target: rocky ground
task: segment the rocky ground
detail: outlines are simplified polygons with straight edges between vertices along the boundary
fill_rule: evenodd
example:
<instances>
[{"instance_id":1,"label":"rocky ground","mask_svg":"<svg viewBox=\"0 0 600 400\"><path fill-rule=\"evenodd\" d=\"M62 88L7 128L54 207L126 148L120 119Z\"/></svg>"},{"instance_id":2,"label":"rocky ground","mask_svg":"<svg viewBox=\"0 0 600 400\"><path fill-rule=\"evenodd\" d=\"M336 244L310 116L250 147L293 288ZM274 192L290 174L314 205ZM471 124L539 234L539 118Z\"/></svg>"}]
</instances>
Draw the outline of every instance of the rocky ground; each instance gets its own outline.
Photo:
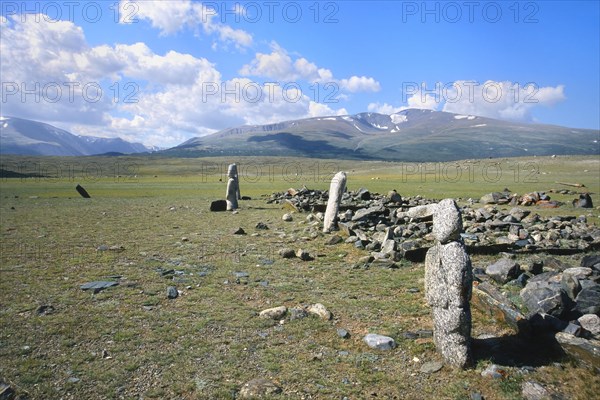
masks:
<instances>
[{"instance_id":1,"label":"rocky ground","mask_svg":"<svg viewBox=\"0 0 600 400\"><path fill-rule=\"evenodd\" d=\"M506 190L483 196L480 200L468 199L462 209L464 232L461 236L471 254L496 254L500 257L495 263L475 267L475 304L510 325L519 333L525 335L537 335L556 334L555 339L562 349L580 362L600 371L600 254L593 252L600 249L600 228L587 223L586 215L543 217L526 209L530 204L559 206L551 202L546 194L535 192L519 197ZM401 260L422 261L427 250L433 245L432 216L438 200L419 197L403 198L394 190L385 195L373 194L363 188L344 194L340 207L338 233L331 236L325 244L349 243L366 252L354 268L368 268L373 267L398 268L397 262ZM271 195L266 202L281 204L294 211L308 213L305 218L314 229L307 229L315 238L323 216L323 207L327 200L327 191L311 190L305 187ZM578 266L563 262L549 256L574 254L592 252L583 257ZM588 193L573 201L584 210L593 206ZM497 207L504 204L514 206L505 212ZM282 257L295 256L293 251L282 252ZM291 222L292 214L286 214L283 219Z\"/></svg>"}]
</instances>

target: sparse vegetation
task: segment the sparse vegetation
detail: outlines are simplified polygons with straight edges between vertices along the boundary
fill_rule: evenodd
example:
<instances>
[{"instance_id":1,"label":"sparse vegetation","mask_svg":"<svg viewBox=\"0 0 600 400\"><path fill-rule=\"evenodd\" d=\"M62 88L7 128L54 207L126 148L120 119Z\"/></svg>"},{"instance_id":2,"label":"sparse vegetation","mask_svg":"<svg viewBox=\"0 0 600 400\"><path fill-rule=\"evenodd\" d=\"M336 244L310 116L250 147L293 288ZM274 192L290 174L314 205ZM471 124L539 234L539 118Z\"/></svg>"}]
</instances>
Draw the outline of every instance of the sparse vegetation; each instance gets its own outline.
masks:
<instances>
[{"instance_id":1,"label":"sparse vegetation","mask_svg":"<svg viewBox=\"0 0 600 400\"><path fill-rule=\"evenodd\" d=\"M305 214L294 214L294 223L283 222L281 205L268 204L259 196L293 187L328 188L330 175L341 169L348 172L348 188L366 187L381 194L395 188L400 194L435 198L459 197L464 201L507 187L518 193L557 188L556 181L581 182L600 206L600 160L596 157L571 157L485 160L440 164L413 164L277 158L206 159L145 157L36 158L2 156L2 169L27 174L38 172L46 178L0 178L0 240L0 378L31 399L136 398L231 399L245 382L258 377L270 378L284 389L277 398L331 398L464 399L476 392L490 400L519 398L522 379L534 379L572 399L592 399L600 390L598 375L563 358L545 354L533 371L522 376L521 365L508 365L508 378L494 381L480 375L491 359L479 359L476 368L462 372L445 368L429 376L418 371L423 362L440 359L430 338L406 339L402 333L431 328L430 314L423 297L423 265L403 261L399 270L350 268L365 253L346 243L325 247L326 236L308 238ZM239 162L241 193L253 199L241 202L239 214L208 212L209 201L224 198L227 162ZM319 302L335 315L331 322L311 317L280 322L258 318L260 310L281 305L293 307ZM552 198L567 203L559 209L532 209L541 214L588 215L588 223L600 224L598 208L583 211L569 205L574 196L551 193ZM503 338L514 333L474 309L474 335L487 334ZM395 337L399 347L383 353L364 346L363 335L374 332ZM284 260L277 254L281 247L304 248L316 257L314 261ZM84 282L119 279L120 285L95 293L79 289ZM442 174L457 164L474 177L452 180ZM173 284L183 293L176 300L167 299L166 288ZM74 189L79 182L93 198L83 200ZM496 257L476 256L473 265L484 265ZM250 277L237 283L233 272L247 272ZM39 306L52 304L54 311L38 315ZM339 338L335 328L348 329L350 339ZM268 224L269 230L254 230L259 221ZM232 235L241 226L248 235ZM486 172L499 171L499 177L482 174ZM571 263L578 257L563 257Z\"/></svg>"}]
</instances>

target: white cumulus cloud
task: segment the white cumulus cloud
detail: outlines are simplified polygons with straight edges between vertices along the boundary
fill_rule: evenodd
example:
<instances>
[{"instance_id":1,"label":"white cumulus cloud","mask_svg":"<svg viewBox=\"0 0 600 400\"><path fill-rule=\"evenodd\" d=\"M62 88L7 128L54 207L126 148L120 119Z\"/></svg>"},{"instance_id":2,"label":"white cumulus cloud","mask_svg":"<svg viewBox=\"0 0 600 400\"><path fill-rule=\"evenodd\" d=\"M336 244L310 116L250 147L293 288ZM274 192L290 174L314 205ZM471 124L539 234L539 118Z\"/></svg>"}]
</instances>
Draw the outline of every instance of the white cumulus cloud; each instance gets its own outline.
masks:
<instances>
[{"instance_id":1,"label":"white cumulus cloud","mask_svg":"<svg viewBox=\"0 0 600 400\"><path fill-rule=\"evenodd\" d=\"M484 82L464 81L456 81L446 92L442 91L442 96L445 101L442 111L464 114L478 115L492 118L522 121L532 121L531 111L536 107L543 106L551 106L565 99L564 85L539 87L536 83L521 84L508 81L499 81L489 80Z\"/></svg>"},{"instance_id":2,"label":"white cumulus cloud","mask_svg":"<svg viewBox=\"0 0 600 400\"><path fill-rule=\"evenodd\" d=\"M14 92L2 106L3 113L53 123L70 130L74 133L108 137L120 136L128 140L164 147L177 145L192 137L204 135L230 127L245 124L264 124L286 120L347 113L345 109L334 109L325 104L316 103L297 86L286 87L275 83L257 83L246 77L223 78L216 65L207 59L174 51L158 54L144 43L89 46L81 28L69 21L50 22L45 18L25 18L15 17L2 24L3 33L0 39L0 61L3 67L3 84L14 82L14 87L2 87ZM103 95L95 102L84 96L84 87L87 83L103 89ZM49 101L49 91L44 92L44 86L50 84L63 89L63 95L55 101ZM296 59L298 68L318 77L320 70L307 62ZM23 84L27 90L38 87L37 94L28 94L24 102L20 93ZM72 101L67 93L68 83L74 84ZM117 89L120 90L118 100L114 102ZM123 101L127 95L131 101ZM36 101L36 95L42 99Z\"/></svg>"},{"instance_id":3,"label":"white cumulus cloud","mask_svg":"<svg viewBox=\"0 0 600 400\"><path fill-rule=\"evenodd\" d=\"M387 103L369 103L368 111L386 114L392 114L410 108L438 110L466 115L475 115L498 119L521 121L533 121L532 112L535 108L540 106L549 107L566 99L563 85L541 87L534 83L521 84L508 81L498 81L490 80L483 82L461 80L446 84L438 83L430 87L425 83L411 85L405 94L407 106L394 106Z\"/></svg>"},{"instance_id":4,"label":"white cumulus cloud","mask_svg":"<svg viewBox=\"0 0 600 400\"><path fill-rule=\"evenodd\" d=\"M351 76L350 78L336 79L331 70L324 68L320 68L314 63L302 57L293 60L286 50L280 46L275 42L271 42L271 53L256 53L254 59L240 69L239 73L244 76L258 76L283 81L293 81L301 79L312 83L316 82L323 83L336 83L341 90L352 93L363 92L376 92L380 90L380 83L371 77L361 76Z\"/></svg>"},{"instance_id":5,"label":"white cumulus cloud","mask_svg":"<svg viewBox=\"0 0 600 400\"><path fill-rule=\"evenodd\" d=\"M220 43L225 45L232 44L239 49L247 48L253 44L253 39L251 34L241 29L235 29L228 25L218 21L218 10L209 3L205 4L186 0L171 0L167 1L159 0L148 1L128 0L121 0L119 4L120 23L133 23L139 20L148 20L153 28L158 29L163 36L171 35L185 29L190 29L198 33L200 26L206 35L215 35Z\"/></svg>"},{"instance_id":6,"label":"white cumulus cloud","mask_svg":"<svg viewBox=\"0 0 600 400\"><path fill-rule=\"evenodd\" d=\"M348 79L343 79L339 81L341 88L346 90L351 93L362 92L376 92L380 90L380 84L374 78L370 77L360 76L353 76Z\"/></svg>"}]
</instances>

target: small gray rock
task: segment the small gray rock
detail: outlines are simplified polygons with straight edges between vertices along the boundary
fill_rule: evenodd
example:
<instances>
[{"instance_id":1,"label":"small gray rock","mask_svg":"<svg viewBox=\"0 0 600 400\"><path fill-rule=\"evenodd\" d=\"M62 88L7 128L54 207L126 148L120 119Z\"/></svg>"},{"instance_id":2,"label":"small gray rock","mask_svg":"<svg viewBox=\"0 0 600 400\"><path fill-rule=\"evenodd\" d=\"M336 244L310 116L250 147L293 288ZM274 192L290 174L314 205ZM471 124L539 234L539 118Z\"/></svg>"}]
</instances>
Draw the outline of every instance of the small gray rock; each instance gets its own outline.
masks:
<instances>
[{"instance_id":1,"label":"small gray rock","mask_svg":"<svg viewBox=\"0 0 600 400\"><path fill-rule=\"evenodd\" d=\"M597 314L600 310L600 285L597 284L590 287L583 288L579 293L576 298L576 303L575 310L583 314Z\"/></svg>"},{"instance_id":2,"label":"small gray rock","mask_svg":"<svg viewBox=\"0 0 600 400\"><path fill-rule=\"evenodd\" d=\"M334 235L325 242L325 245L335 245L340 243L344 241L344 239L338 235Z\"/></svg>"},{"instance_id":3,"label":"small gray rock","mask_svg":"<svg viewBox=\"0 0 600 400\"><path fill-rule=\"evenodd\" d=\"M255 229L260 230L268 230L269 228L266 224L262 222L258 222L255 227Z\"/></svg>"},{"instance_id":4,"label":"small gray rock","mask_svg":"<svg viewBox=\"0 0 600 400\"><path fill-rule=\"evenodd\" d=\"M299 308L297 307L295 308L291 308L289 311L289 316L290 320L294 320L306 318L308 315L307 311L303 308Z\"/></svg>"},{"instance_id":5,"label":"small gray rock","mask_svg":"<svg viewBox=\"0 0 600 400\"><path fill-rule=\"evenodd\" d=\"M326 320L330 320L332 318L332 314L324 305L320 303L316 303L308 307L307 312L310 314L315 315L322 319Z\"/></svg>"},{"instance_id":6,"label":"small gray rock","mask_svg":"<svg viewBox=\"0 0 600 400\"><path fill-rule=\"evenodd\" d=\"M402 198L401 195L396 192L396 190L391 190L393 191L388 192L388 199L392 202L396 203L400 203L402 202Z\"/></svg>"},{"instance_id":7,"label":"small gray rock","mask_svg":"<svg viewBox=\"0 0 600 400\"><path fill-rule=\"evenodd\" d=\"M169 286L167 289L167 298L172 299L176 299L179 295L178 290L173 286Z\"/></svg>"},{"instance_id":8,"label":"small gray rock","mask_svg":"<svg viewBox=\"0 0 600 400\"><path fill-rule=\"evenodd\" d=\"M296 257L303 261L309 261L314 260L314 259L307 250L300 249L295 252Z\"/></svg>"},{"instance_id":9,"label":"small gray rock","mask_svg":"<svg viewBox=\"0 0 600 400\"><path fill-rule=\"evenodd\" d=\"M495 364L491 364L480 374L484 377L488 377L494 379L502 379L505 375L506 377L506 371L500 367L501 366Z\"/></svg>"},{"instance_id":10,"label":"small gray rock","mask_svg":"<svg viewBox=\"0 0 600 400\"><path fill-rule=\"evenodd\" d=\"M564 292L568 295L570 299L575 300L578 294L581 290L581 285L578 278L574 275L568 274L563 273L561 279L561 286Z\"/></svg>"},{"instance_id":11,"label":"small gray rock","mask_svg":"<svg viewBox=\"0 0 600 400\"><path fill-rule=\"evenodd\" d=\"M276 394L280 394L282 391L282 389L271 381L267 380L268 379L259 378L250 381L244 384L240 390L239 394L239 398L246 399L267 398Z\"/></svg>"},{"instance_id":12,"label":"small gray rock","mask_svg":"<svg viewBox=\"0 0 600 400\"><path fill-rule=\"evenodd\" d=\"M420 369L420 372L429 374L434 373L440 371L443 367L443 363L438 361L430 361L432 362L427 362L422 365Z\"/></svg>"},{"instance_id":13,"label":"small gray rock","mask_svg":"<svg viewBox=\"0 0 600 400\"><path fill-rule=\"evenodd\" d=\"M347 330L342 328L338 328L337 331L337 335L342 338L345 339L351 338L349 337L351 336L350 334Z\"/></svg>"},{"instance_id":14,"label":"small gray rock","mask_svg":"<svg viewBox=\"0 0 600 400\"><path fill-rule=\"evenodd\" d=\"M582 328L581 326L573 323L568 323L566 327L561 331L563 332L577 337L581 336Z\"/></svg>"},{"instance_id":15,"label":"small gray rock","mask_svg":"<svg viewBox=\"0 0 600 400\"><path fill-rule=\"evenodd\" d=\"M287 307L283 306L279 306L279 307L270 308L264 310L259 313L259 317L267 319L279 320L283 318L287 312Z\"/></svg>"},{"instance_id":16,"label":"small gray rock","mask_svg":"<svg viewBox=\"0 0 600 400\"><path fill-rule=\"evenodd\" d=\"M293 221L293 217L291 213L287 213L282 216L282 220L286 222L290 222Z\"/></svg>"},{"instance_id":17,"label":"small gray rock","mask_svg":"<svg viewBox=\"0 0 600 400\"><path fill-rule=\"evenodd\" d=\"M362 339L369 347L381 350L390 350L396 347L396 344L393 338L377 334L368 334Z\"/></svg>"},{"instance_id":18,"label":"small gray rock","mask_svg":"<svg viewBox=\"0 0 600 400\"><path fill-rule=\"evenodd\" d=\"M520 295L525 305L530 312L530 316L536 313L545 313L560 318L565 311L565 307L567 296L562 290L560 283L546 281L541 279L537 281L535 278L528 281L527 285L520 291ZM542 274L535 277L542 277Z\"/></svg>"},{"instance_id":19,"label":"small gray rock","mask_svg":"<svg viewBox=\"0 0 600 400\"><path fill-rule=\"evenodd\" d=\"M522 396L524 400L546 400L551 399L551 396L547 389L545 389L540 383L529 381L527 381L522 384Z\"/></svg>"},{"instance_id":20,"label":"small gray rock","mask_svg":"<svg viewBox=\"0 0 600 400\"><path fill-rule=\"evenodd\" d=\"M289 259L289 258L293 258L296 256L296 252L293 249L289 248L283 248L279 250L279 255L284 258Z\"/></svg>"},{"instance_id":21,"label":"small gray rock","mask_svg":"<svg viewBox=\"0 0 600 400\"><path fill-rule=\"evenodd\" d=\"M520 269L520 265L514 260L506 258L502 258L491 265L487 266L486 270L486 274L499 283L504 284L518 277L521 271Z\"/></svg>"},{"instance_id":22,"label":"small gray rock","mask_svg":"<svg viewBox=\"0 0 600 400\"><path fill-rule=\"evenodd\" d=\"M600 317L595 314L586 314L577 319L582 327L593 335L600 335Z\"/></svg>"}]
</instances>

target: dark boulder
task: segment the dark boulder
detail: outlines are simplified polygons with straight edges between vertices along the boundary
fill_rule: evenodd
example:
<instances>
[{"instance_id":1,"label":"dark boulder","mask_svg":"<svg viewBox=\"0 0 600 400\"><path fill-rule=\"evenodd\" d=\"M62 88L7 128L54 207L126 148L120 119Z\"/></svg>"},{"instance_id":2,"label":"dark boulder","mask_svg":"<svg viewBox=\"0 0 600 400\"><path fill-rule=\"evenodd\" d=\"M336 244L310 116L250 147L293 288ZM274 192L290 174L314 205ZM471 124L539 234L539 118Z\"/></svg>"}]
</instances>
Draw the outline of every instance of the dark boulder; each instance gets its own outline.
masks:
<instances>
[{"instance_id":1,"label":"dark boulder","mask_svg":"<svg viewBox=\"0 0 600 400\"><path fill-rule=\"evenodd\" d=\"M215 200L217 201L212 201L210 207L210 211L215 212L219 212L228 210L227 209L227 204L226 200Z\"/></svg>"}]
</instances>

